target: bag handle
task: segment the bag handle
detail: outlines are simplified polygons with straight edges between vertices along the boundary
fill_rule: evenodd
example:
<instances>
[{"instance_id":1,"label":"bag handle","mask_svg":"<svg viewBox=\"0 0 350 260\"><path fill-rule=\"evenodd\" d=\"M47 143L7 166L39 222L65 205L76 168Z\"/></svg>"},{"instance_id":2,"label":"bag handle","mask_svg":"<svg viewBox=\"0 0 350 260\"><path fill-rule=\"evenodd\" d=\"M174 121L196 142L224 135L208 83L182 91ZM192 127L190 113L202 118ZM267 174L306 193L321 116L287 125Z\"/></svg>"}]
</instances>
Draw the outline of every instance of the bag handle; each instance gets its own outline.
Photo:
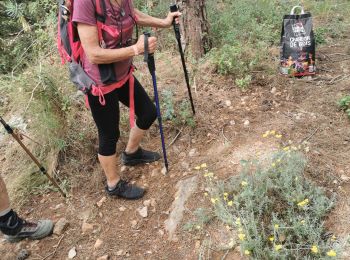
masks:
<instances>
[{"instance_id":1,"label":"bag handle","mask_svg":"<svg viewBox=\"0 0 350 260\"><path fill-rule=\"evenodd\" d=\"M301 13L302 15L305 14L304 9L302 6L294 6L292 9L290 14L293 15L295 14L295 10L299 8L300 10L301 8Z\"/></svg>"}]
</instances>

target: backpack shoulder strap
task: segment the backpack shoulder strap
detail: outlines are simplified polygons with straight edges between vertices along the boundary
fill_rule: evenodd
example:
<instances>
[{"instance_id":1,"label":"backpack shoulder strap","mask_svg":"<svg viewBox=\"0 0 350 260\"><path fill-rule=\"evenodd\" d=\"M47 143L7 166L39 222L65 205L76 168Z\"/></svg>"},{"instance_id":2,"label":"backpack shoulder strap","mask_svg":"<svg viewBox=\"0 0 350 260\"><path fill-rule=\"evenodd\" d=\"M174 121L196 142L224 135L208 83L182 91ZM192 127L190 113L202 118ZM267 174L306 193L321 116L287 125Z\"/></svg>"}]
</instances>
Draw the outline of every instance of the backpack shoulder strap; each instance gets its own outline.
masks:
<instances>
[{"instance_id":1,"label":"backpack shoulder strap","mask_svg":"<svg viewBox=\"0 0 350 260\"><path fill-rule=\"evenodd\" d=\"M102 28L106 21L106 5L105 0L95 0L96 15L97 25L98 35L99 43L102 48L106 48L106 45L104 41L102 32Z\"/></svg>"},{"instance_id":2,"label":"backpack shoulder strap","mask_svg":"<svg viewBox=\"0 0 350 260\"><path fill-rule=\"evenodd\" d=\"M106 5L105 0L95 0L96 15L97 20L103 22L101 23L105 23L106 19Z\"/></svg>"}]
</instances>

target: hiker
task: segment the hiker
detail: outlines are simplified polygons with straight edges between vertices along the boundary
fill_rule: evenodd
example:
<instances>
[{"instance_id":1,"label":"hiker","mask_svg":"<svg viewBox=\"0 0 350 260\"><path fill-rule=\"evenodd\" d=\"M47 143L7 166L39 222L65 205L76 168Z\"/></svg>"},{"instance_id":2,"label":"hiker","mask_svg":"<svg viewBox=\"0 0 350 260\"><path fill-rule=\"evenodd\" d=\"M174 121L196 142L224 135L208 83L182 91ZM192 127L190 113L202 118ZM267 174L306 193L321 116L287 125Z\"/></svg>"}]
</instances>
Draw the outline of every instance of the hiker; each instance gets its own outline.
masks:
<instances>
[{"instance_id":1,"label":"hiker","mask_svg":"<svg viewBox=\"0 0 350 260\"><path fill-rule=\"evenodd\" d=\"M156 152L148 151L141 148L140 143L144 135L145 131L149 129L157 117L156 107L138 80L132 74L133 69L132 64L133 57L144 53L144 36L142 35L137 39L132 39L134 25L162 28L171 27L174 18L180 16L179 12L169 13L165 19L160 19L149 16L134 8L132 0L75 0L73 7L73 21L77 26L78 33L84 52L81 61L84 71L99 87L88 93L87 98L94 120L98 130L99 142L98 157L107 179L106 191L109 195L129 199L138 199L144 196L145 190L120 179L117 166L116 145L120 134L119 129L119 101L129 107L132 115L133 109L137 118L135 124L131 116L131 129L127 146L121 157L122 163L128 166L154 162L160 159L160 155ZM154 36L148 39L150 54L155 52L157 45L157 40ZM129 91L135 94L129 96ZM103 32L101 37L101 27L103 28ZM102 9L103 15L99 15Z\"/></svg>"},{"instance_id":2,"label":"hiker","mask_svg":"<svg viewBox=\"0 0 350 260\"><path fill-rule=\"evenodd\" d=\"M0 231L5 235L5 239L11 242L17 242L21 240L26 238L33 239L41 239L51 234L53 230L53 225L52 221L48 220L40 220L36 223L28 222L19 217L16 212L11 209L8 195L6 187L2 177L0 177Z\"/></svg>"}]
</instances>

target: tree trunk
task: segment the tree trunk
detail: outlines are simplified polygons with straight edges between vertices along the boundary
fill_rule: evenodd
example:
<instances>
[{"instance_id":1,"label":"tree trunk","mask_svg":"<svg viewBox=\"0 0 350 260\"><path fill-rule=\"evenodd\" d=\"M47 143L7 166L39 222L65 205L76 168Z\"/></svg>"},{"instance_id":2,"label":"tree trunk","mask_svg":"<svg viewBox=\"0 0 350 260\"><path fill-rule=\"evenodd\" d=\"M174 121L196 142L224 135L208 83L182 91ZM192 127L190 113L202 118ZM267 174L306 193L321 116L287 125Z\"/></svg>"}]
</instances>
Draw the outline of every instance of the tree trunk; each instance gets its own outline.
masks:
<instances>
[{"instance_id":1,"label":"tree trunk","mask_svg":"<svg viewBox=\"0 0 350 260\"><path fill-rule=\"evenodd\" d=\"M210 50L211 46L210 40L208 36L209 32L209 24L207 20L207 14L206 9L205 0L183 0L181 1L177 1L181 3L181 10L183 14L182 18L183 20L183 26L182 30L185 46L187 47L186 50L189 50L194 58L197 60Z\"/></svg>"}]
</instances>

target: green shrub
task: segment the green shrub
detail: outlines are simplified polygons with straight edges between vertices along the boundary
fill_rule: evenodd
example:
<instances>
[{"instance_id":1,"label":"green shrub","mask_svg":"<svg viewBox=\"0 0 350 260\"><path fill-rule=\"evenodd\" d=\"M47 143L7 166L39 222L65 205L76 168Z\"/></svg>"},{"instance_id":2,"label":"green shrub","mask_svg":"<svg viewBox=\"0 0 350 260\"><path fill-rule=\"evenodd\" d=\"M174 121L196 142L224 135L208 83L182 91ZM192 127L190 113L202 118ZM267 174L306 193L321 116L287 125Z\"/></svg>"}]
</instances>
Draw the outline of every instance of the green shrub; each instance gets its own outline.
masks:
<instances>
[{"instance_id":1,"label":"green shrub","mask_svg":"<svg viewBox=\"0 0 350 260\"><path fill-rule=\"evenodd\" d=\"M186 100L183 100L179 102L175 102L174 99L173 92L170 90L164 90L162 93L161 105L162 111L162 116L164 120L168 120L173 122L176 125L187 125L191 127L195 127L195 120L194 120L191 108L190 102Z\"/></svg>"},{"instance_id":2,"label":"green shrub","mask_svg":"<svg viewBox=\"0 0 350 260\"><path fill-rule=\"evenodd\" d=\"M55 47L55 37L57 5L55 1L43 0L45 1L19 1L7 0L0 3L0 20L1 24L0 37L0 74L11 72L15 69L20 70L24 68L28 65L32 65L39 56L44 53L46 54Z\"/></svg>"},{"instance_id":3,"label":"green shrub","mask_svg":"<svg viewBox=\"0 0 350 260\"><path fill-rule=\"evenodd\" d=\"M223 223L229 228L235 230L235 236L231 239L239 242L242 254L253 259L303 259L326 258L332 255L339 253L340 249L339 243L334 235L325 236L326 232L323 223L327 214L334 205L334 198L328 198L323 190L305 178L303 174L307 162L301 153L295 151L291 152L291 148L287 147L272 156L271 162L260 163L256 161L242 161L243 170L240 176L234 176L224 181L216 180L214 174L206 170L204 174L208 182L209 197L213 206L213 213L206 213L206 216L214 215L216 219ZM203 226L203 217L200 222Z\"/></svg>"},{"instance_id":4,"label":"green shrub","mask_svg":"<svg viewBox=\"0 0 350 260\"><path fill-rule=\"evenodd\" d=\"M338 104L339 108L347 114L350 120L350 96L348 96L350 95L346 96L342 98L338 101Z\"/></svg>"}]
</instances>

